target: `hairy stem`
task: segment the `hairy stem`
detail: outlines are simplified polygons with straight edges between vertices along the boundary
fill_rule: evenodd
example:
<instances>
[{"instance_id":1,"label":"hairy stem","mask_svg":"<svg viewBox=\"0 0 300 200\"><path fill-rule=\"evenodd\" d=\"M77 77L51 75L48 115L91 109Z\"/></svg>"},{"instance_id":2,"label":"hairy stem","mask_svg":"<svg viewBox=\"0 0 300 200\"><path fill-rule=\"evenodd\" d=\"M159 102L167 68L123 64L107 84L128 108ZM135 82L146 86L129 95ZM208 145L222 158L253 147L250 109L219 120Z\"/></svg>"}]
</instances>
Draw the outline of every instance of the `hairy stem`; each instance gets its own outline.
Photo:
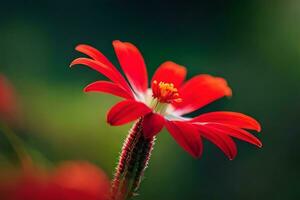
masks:
<instances>
[{"instance_id":1,"label":"hairy stem","mask_svg":"<svg viewBox=\"0 0 300 200\"><path fill-rule=\"evenodd\" d=\"M140 118L133 126L128 135L124 143L117 168L115 174L112 184L111 195L111 200L124 200L128 199L133 196L138 189L145 170L148 164L149 159L152 151L154 142L154 138L146 139L143 134L143 128L142 126L143 118Z\"/></svg>"}]
</instances>

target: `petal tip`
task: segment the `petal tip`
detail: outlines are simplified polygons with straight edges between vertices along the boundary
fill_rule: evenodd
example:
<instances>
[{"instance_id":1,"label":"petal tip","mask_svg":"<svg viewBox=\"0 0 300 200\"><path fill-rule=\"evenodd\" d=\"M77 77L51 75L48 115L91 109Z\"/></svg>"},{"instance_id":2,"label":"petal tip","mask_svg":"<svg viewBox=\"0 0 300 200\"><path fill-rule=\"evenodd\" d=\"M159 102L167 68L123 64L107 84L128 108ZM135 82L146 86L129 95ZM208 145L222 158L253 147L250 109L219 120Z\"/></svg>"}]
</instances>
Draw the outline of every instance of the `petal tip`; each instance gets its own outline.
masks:
<instances>
[{"instance_id":1,"label":"petal tip","mask_svg":"<svg viewBox=\"0 0 300 200\"><path fill-rule=\"evenodd\" d=\"M70 68L75 67L73 66L78 64L78 59L76 59L72 61L69 66Z\"/></svg>"},{"instance_id":2,"label":"petal tip","mask_svg":"<svg viewBox=\"0 0 300 200\"><path fill-rule=\"evenodd\" d=\"M261 126L258 122L257 127L257 132L261 132L262 128L261 130Z\"/></svg>"},{"instance_id":3,"label":"petal tip","mask_svg":"<svg viewBox=\"0 0 300 200\"><path fill-rule=\"evenodd\" d=\"M79 49L83 46L85 46L83 44L79 44L75 46L75 50L79 51L77 50Z\"/></svg>"},{"instance_id":4,"label":"petal tip","mask_svg":"<svg viewBox=\"0 0 300 200\"><path fill-rule=\"evenodd\" d=\"M114 45L112 46L118 45L124 43L122 41L118 40L113 40L112 44Z\"/></svg>"},{"instance_id":5,"label":"petal tip","mask_svg":"<svg viewBox=\"0 0 300 200\"><path fill-rule=\"evenodd\" d=\"M111 114L111 110L107 112L106 117L106 123L112 126L114 126L114 122L112 118L110 112Z\"/></svg>"},{"instance_id":6,"label":"petal tip","mask_svg":"<svg viewBox=\"0 0 300 200\"><path fill-rule=\"evenodd\" d=\"M89 85L87 86L83 89L83 92L89 92L90 90Z\"/></svg>"},{"instance_id":7,"label":"petal tip","mask_svg":"<svg viewBox=\"0 0 300 200\"><path fill-rule=\"evenodd\" d=\"M233 154L235 155L228 155L228 159L231 161L235 159L237 155L237 153Z\"/></svg>"},{"instance_id":8,"label":"petal tip","mask_svg":"<svg viewBox=\"0 0 300 200\"><path fill-rule=\"evenodd\" d=\"M229 88L229 86L226 87L228 87L226 91L225 94L227 97L231 98L232 96L232 90L233 89Z\"/></svg>"},{"instance_id":9,"label":"petal tip","mask_svg":"<svg viewBox=\"0 0 300 200\"><path fill-rule=\"evenodd\" d=\"M109 125L114 126L115 124L114 125L113 120L108 117L110 115L107 115L106 121Z\"/></svg>"},{"instance_id":10,"label":"petal tip","mask_svg":"<svg viewBox=\"0 0 300 200\"><path fill-rule=\"evenodd\" d=\"M235 159L237 155L237 154L233 155L227 155L229 160L231 161Z\"/></svg>"},{"instance_id":11,"label":"petal tip","mask_svg":"<svg viewBox=\"0 0 300 200\"><path fill-rule=\"evenodd\" d=\"M72 68L74 65L73 61L74 62L73 60L69 65L69 68Z\"/></svg>"},{"instance_id":12,"label":"petal tip","mask_svg":"<svg viewBox=\"0 0 300 200\"><path fill-rule=\"evenodd\" d=\"M259 122L253 118L252 119L252 126L253 126L252 130L254 130L259 133L259 132L263 131L262 130L261 126Z\"/></svg>"}]
</instances>

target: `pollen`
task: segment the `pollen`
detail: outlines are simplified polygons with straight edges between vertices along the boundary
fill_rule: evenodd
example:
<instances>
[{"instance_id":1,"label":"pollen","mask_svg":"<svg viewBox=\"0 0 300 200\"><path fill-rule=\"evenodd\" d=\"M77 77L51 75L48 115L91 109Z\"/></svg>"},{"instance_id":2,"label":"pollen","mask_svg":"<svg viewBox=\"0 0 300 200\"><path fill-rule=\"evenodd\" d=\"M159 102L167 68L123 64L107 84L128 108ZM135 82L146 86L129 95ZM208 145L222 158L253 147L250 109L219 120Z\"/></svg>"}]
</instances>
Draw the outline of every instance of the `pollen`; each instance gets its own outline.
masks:
<instances>
[{"instance_id":1,"label":"pollen","mask_svg":"<svg viewBox=\"0 0 300 200\"><path fill-rule=\"evenodd\" d=\"M159 102L164 103L170 103L177 102L181 102L182 100L179 95L178 90L174 85L173 83L168 83L162 82L162 81L158 83L156 80L154 80L152 85L152 89L153 95L152 93L153 98L156 98Z\"/></svg>"}]
</instances>

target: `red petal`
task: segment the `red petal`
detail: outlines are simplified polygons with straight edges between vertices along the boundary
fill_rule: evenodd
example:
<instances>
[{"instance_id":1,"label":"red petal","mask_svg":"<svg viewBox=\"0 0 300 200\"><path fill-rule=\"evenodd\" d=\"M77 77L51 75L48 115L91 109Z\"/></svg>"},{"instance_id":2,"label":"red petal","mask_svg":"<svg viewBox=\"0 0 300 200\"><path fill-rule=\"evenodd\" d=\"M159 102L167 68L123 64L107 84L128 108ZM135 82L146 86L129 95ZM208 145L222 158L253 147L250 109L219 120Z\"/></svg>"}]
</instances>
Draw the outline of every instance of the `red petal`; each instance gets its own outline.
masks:
<instances>
[{"instance_id":1,"label":"red petal","mask_svg":"<svg viewBox=\"0 0 300 200\"><path fill-rule=\"evenodd\" d=\"M143 103L132 100L126 100L116 104L116 105L111 108L107 115L107 122L112 125L121 125L137 119L151 112L152 110L147 106Z\"/></svg>"},{"instance_id":2,"label":"red petal","mask_svg":"<svg viewBox=\"0 0 300 200\"><path fill-rule=\"evenodd\" d=\"M71 67L75 65L84 65L89 67L97 71L105 76L109 79L116 83L120 83L120 80L122 76L119 72L117 72L110 67L106 65L101 62L94 60L93 60L89 58L77 58L70 64L70 68Z\"/></svg>"},{"instance_id":3,"label":"red petal","mask_svg":"<svg viewBox=\"0 0 300 200\"><path fill-rule=\"evenodd\" d=\"M75 47L76 50L87 55L95 60L99 61L104 64L112 68L116 68L115 67L102 53L93 47L88 45L82 44L79 45Z\"/></svg>"},{"instance_id":4,"label":"red petal","mask_svg":"<svg viewBox=\"0 0 300 200\"><path fill-rule=\"evenodd\" d=\"M262 147L262 144L259 139L258 139L248 132L244 130L239 128L233 127L227 125L215 123L209 123L204 126L208 127L212 127L216 129L222 134L228 135L234 137L252 144L258 146L258 147Z\"/></svg>"},{"instance_id":5,"label":"red petal","mask_svg":"<svg viewBox=\"0 0 300 200\"><path fill-rule=\"evenodd\" d=\"M166 119L166 127L172 136L181 147L186 151L196 158L200 157L202 153L203 146L201 138L196 128L192 125L185 122L175 121L167 121Z\"/></svg>"},{"instance_id":6,"label":"red petal","mask_svg":"<svg viewBox=\"0 0 300 200\"><path fill-rule=\"evenodd\" d=\"M163 127L165 122L164 118L160 115L158 114L150 113L144 117L143 122L143 132L145 137L147 138L151 138L153 137L161 131Z\"/></svg>"},{"instance_id":7,"label":"red petal","mask_svg":"<svg viewBox=\"0 0 300 200\"><path fill-rule=\"evenodd\" d=\"M107 77L107 78L123 87L128 93L132 93L132 92L128 84L124 78L119 71L115 68L102 63L102 62L88 58L78 58L74 60L73 60L69 67L73 67L75 65L84 65L89 67L92 69L97 71Z\"/></svg>"},{"instance_id":8,"label":"red petal","mask_svg":"<svg viewBox=\"0 0 300 200\"><path fill-rule=\"evenodd\" d=\"M119 73L118 69L108 60L106 56L104 56L101 52L94 48L88 45L80 44L82 45L79 45L75 48L76 50L89 56L95 60L96 60L111 68L115 73ZM120 82L121 84L126 90L131 91L129 86L128 84L122 75L120 77Z\"/></svg>"},{"instance_id":9,"label":"red petal","mask_svg":"<svg viewBox=\"0 0 300 200\"><path fill-rule=\"evenodd\" d=\"M224 134L219 134L221 133L217 130L213 128L209 128L203 125L198 125L200 126L197 126L201 135L212 142L213 143L224 152L227 157L231 160L234 159L237 154L237 149L236 145L232 139L228 136Z\"/></svg>"},{"instance_id":10,"label":"red petal","mask_svg":"<svg viewBox=\"0 0 300 200\"><path fill-rule=\"evenodd\" d=\"M199 75L194 77L188 81L179 89L179 93L182 100L182 102L172 104L175 108L177 113L182 115L196 110L216 100L225 96L231 96L231 90L228 86L226 81L223 78L215 77L208 75Z\"/></svg>"},{"instance_id":11,"label":"red petal","mask_svg":"<svg viewBox=\"0 0 300 200\"><path fill-rule=\"evenodd\" d=\"M65 200L70 199L74 200L93 199L99 199L97 200L106 199L107 194L109 194L110 184L109 178L107 176L101 169L94 165L90 163L82 161L67 161L60 164L58 168L51 174L49 186L56 186L54 191L60 194L52 198L42 195L46 198L40 198L40 200L44 199L63 199Z\"/></svg>"},{"instance_id":12,"label":"red petal","mask_svg":"<svg viewBox=\"0 0 300 200\"><path fill-rule=\"evenodd\" d=\"M84 91L87 92L102 92L111 94L128 99L134 99L134 97L132 95L132 93L129 93L126 91L121 87L114 83L107 81L97 81L93 83L92 83L85 87Z\"/></svg>"},{"instance_id":13,"label":"red petal","mask_svg":"<svg viewBox=\"0 0 300 200\"><path fill-rule=\"evenodd\" d=\"M126 42L122 42L117 40L112 42L117 56L121 66L128 80L133 88L139 92L145 93L147 89L148 85L148 81L146 65L142 56L138 49L133 44Z\"/></svg>"},{"instance_id":14,"label":"red petal","mask_svg":"<svg viewBox=\"0 0 300 200\"><path fill-rule=\"evenodd\" d=\"M151 82L152 84L155 79L158 83L161 82L161 81L167 83L173 83L176 88L180 88L179 87L183 82L185 80L186 74L186 68L183 66L182 66L170 61L167 61L160 65L159 67L154 74Z\"/></svg>"},{"instance_id":15,"label":"red petal","mask_svg":"<svg viewBox=\"0 0 300 200\"><path fill-rule=\"evenodd\" d=\"M212 112L203 114L192 119L192 121L197 122L212 122L219 123L246 129L255 130L259 132L261 131L261 127L259 123L253 118L244 114L235 112L230 112L221 111L217 112Z\"/></svg>"}]
</instances>

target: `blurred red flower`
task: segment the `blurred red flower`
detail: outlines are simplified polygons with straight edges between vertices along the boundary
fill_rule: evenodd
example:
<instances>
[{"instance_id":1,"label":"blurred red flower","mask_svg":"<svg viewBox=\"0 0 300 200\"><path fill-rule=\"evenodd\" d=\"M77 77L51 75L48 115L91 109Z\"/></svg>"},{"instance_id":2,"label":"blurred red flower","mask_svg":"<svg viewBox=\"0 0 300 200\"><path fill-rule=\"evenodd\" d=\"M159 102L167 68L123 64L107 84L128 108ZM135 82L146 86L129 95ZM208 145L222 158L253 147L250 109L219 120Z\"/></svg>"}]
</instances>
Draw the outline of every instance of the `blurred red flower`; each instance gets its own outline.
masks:
<instances>
[{"instance_id":1,"label":"blurred red flower","mask_svg":"<svg viewBox=\"0 0 300 200\"><path fill-rule=\"evenodd\" d=\"M12 85L9 82L4 76L0 74L0 121L4 121L7 123L11 123L16 122L16 121L18 117L18 108L17 101L14 89Z\"/></svg>"},{"instance_id":2,"label":"blurred red flower","mask_svg":"<svg viewBox=\"0 0 300 200\"><path fill-rule=\"evenodd\" d=\"M70 66L78 65L78 64L87 66L99 72L108 78L111 81L97 81L89 85L85 89L86 92L100 92L109 93L126 99L112 107L107 116L107 121L112 125L121 125L137 119L143 116L143 133L146 138L150 138L159 133L164 125L180 146L194 157L200 157L203 149L202 138L206 138L212 142L217 146L231 159L235 157L237 153L236 145L231 137L240 139L260 147L262 146L261 142L247 131L244 129L254 130L259 132L261 129L260 124L254 119L241 113L233 112L215 112L204 114L194 118L189 118L184 115L197 110L212 102L217 100L225 96L231 96L232 92L225 79L205 74L197 75L184 83L187 71L185 67L170 61L165 62L158 67L151 81L151 88L148 88L148 82L147 71L145 63L141 53L133 44L126 42L114 41L113 46L122 69L127 79L127 81L123 76L111 62L98 50L88 45L77 45L76 50L89 56L91 58L78 58L73 61Z\"/></svg>"},{"instance_id":3,"label":"blurred red flower","mask_svg":"<svg viewBox=\"0 0 300 200\"><path fill-rule=\"evenodd\" d=\"M65 162L58 166L54 171L50 172L43 171L39 169L26 171L16 178L9 177L9 179L5 181L0 181L0 199L7 200L106 200L108 195L110 186L109 179L103 171L97 167L87 162L69 161L70 162Z\"/></svg>"}]
</instances>

